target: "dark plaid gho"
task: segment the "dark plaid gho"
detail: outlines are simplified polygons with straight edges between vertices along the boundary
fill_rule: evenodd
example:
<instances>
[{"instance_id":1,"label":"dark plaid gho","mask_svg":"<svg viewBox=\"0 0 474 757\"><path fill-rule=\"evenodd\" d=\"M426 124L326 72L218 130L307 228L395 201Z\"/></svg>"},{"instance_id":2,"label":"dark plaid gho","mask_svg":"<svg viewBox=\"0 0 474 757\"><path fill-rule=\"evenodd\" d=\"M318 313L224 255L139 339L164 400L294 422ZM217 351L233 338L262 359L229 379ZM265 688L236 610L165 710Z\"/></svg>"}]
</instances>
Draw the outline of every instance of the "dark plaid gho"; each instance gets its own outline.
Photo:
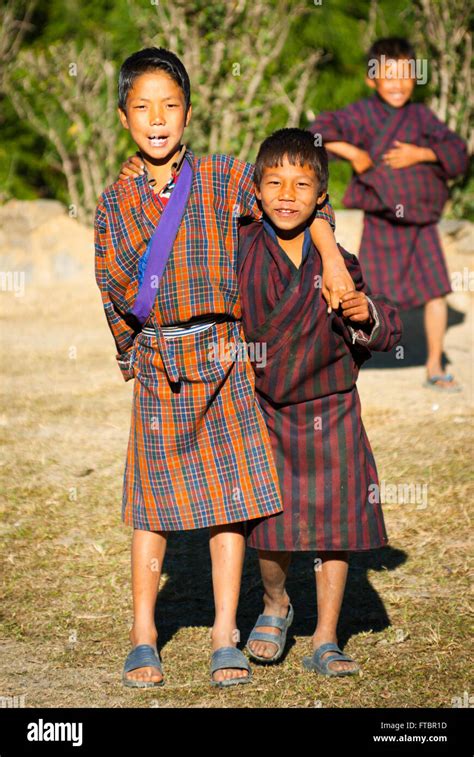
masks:
<instances>
[{"instance_id":1,"label":"dark plaid gho","mask_svg":"<svg viewBox=\"0 0 474 757\"><path fill-rule=\"evenodd\" d=\"M450 281L436 225L447 197L446 181L466 171L468 161L466 144L424 105L410 102L400 109L391 107L376 94L333 112L322 112L309 128L313 133L322 135L323 142L345 141L369 152L376 167L358 176L354 174L343 200L346 207L365 210L363 233L359 256L365 279L372 290L381 293L404 308L417 306L451 291ZM393 169L382 162L381 157L392 145L394 140L431 148L437 155L438 163L421 163L403 169Z\"/></svg>"}]
</instances>

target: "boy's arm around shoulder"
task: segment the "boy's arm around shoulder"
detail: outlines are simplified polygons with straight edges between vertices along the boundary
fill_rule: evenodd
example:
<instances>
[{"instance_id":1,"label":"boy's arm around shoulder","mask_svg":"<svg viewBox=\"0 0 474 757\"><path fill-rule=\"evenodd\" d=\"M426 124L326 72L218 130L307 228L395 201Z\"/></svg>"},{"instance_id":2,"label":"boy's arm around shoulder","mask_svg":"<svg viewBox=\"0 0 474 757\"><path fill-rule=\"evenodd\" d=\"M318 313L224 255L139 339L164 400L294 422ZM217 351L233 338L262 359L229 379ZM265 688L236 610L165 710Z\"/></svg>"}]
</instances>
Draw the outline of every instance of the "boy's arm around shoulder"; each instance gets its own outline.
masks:
<instances>
[{"instance_id":1,"label":"boy's arm around shoulder","mask_svg":"<svg viewBox=\"0 0 474 757\"><path fill-rule=\"evenodd\" d=\"M338 305L341 295L350 287L350 280L342 263L334 237L335 223L335 214L327 196L324 202L316 210L310 228L312 240L319 252L323 261L323 280L322 293L327 304L329 312ZM237 218L250 217L256 220L261 220L263 214L256 199L255 186L253 179L254 169L253 165L232 157L223 155L213 156L219 161L217 165L223 167L227 180L224 184L228 208L232 215Z\"/></svg>"},{"instance_id":2,"label":"boy's arm around shoulder","mask_svg":"<svg viewBox=\"0 0 474 757\"><path fill-rule=\"evenodd\" d=\"M423 114L423 135L427 145L433 150L445 174L446 179L451 179L463 174L467 171L469 160L467 146L464 140L444 123L426 106L420 104Z\"/></svg>"},{"instance_id":3,"label":"boy's arm around shoulder","mask_svg":"<svg viewBox=\"0 0 474 757\"><path fill-rule=\"evenodd\" d=\"M369 334L362 328L356 328L341 316L336 315L350 334L352 344L357 344L372 351L389 351L400 341L402 334L402 325L398 310L394 304L390 302L382 295L373 294L364 280L359 262L357 257L338 245L354 284L355 290L364 292L368 301L369 311L372 317L373 325Z\"/></svg>"},{"instance_id":4,"label":"boy's arm around shoulder","mask_svg":"<svg viewBox=\"0 0 474 757\"><path fill-rule=\"evenodd\" d=\"M97 206L94 223L95 271L95 279L100 291L104 310L109 328L113 336L117 350L116 357L124 382L134 378L131 362L134 340L136 333L132 327L128 325L123 316L113 303L111 298L108 284L109 280L109 274L107 260L108 254L113 253L113 247L110 232L107 223L107 213L103 195L102 195Z\"/></svg>"},{"instance_id":5,"label":"boy's arm around shoulder","mask_svg":"<svg viewBox=\"0 0 474 757\"><path fill-rule=\"evenodd\" d=\"M261 220L263 214L258 204L255 193L255 187L253 179L254 171L254 166L250 163L241 160L231 156L224 155L220 156L225 177L225 186L227 194L227 198L230 204L229 209L237 218L241 217L252 218L256 220Z\"/></svg>"}]
</instances>

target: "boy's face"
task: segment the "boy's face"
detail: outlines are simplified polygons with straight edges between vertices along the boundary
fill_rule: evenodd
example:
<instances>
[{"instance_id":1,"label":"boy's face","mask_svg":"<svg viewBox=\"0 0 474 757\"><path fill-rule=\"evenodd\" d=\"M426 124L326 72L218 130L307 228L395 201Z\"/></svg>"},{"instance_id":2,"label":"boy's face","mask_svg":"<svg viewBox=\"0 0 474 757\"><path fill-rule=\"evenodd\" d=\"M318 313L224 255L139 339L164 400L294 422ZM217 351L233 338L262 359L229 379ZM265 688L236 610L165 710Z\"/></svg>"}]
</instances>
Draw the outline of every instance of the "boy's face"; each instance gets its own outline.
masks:
<instances>
[{"instance_id":1,"label":"boy's face","mask_svg":"<svg viewBox=\"0 0 474 757\"><path fill-rule=\"evenodd\" d=\"M369 87L376 90L380 97L387 103L396 108L402 107L411 97L416 81L416 77L412 75L412 71L409 60L403 59L395 60L391 59L385 61L380 63L380 78L366 78L366 82Z\"/></svg>"},{"instance_id":2,"label":"boy's face","mask_svg":"<svg viewBox=\"0 0 474 757\"><path fill-rule=\"evenodd\" d=\"M185 99L183 91L179 86L166 72L158 70L141 74L135 80L127 98L126 113L119 109L119 115L122 125L129 130L133 139L141 151L144 158L148 158L153 163L166 160L178 150L185 126L189 123L191 116L191 105L185 116Z\"/></svg>"},{"instance_id":3,"label":"boy's face","mask_svg":"<svg viewBox=\"0 0 474 757\"><path fill-rule=\"evenodd\" d=\"M264 167L260 186L255 189L256 195L262 205L263 210L275 227L284 231L289 231L305 225L313 213L317 204L324 200L326 192L318 196L319 180L312 167L305 165L292 165L285 155L282 166Z\"/></svg>"}]
</instances>

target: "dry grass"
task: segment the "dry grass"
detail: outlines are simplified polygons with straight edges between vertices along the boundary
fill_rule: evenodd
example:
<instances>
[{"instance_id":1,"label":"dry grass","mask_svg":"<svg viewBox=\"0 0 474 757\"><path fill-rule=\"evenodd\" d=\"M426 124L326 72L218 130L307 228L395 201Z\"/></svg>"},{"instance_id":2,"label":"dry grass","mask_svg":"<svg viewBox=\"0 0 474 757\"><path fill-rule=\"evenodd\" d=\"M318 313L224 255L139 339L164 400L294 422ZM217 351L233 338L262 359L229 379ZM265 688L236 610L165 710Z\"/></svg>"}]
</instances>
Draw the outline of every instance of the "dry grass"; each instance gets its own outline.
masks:
<instances>
[{"instance_id":1,"label":"dry grass","mask_svg":"<svg viewBox=\"0 0 474 757\"><path fill-rule=\"evenodd\" d=\"M113 347L94 285L89 281L63 284L58 291L30 287L22 301L4 293L3 333L5 410L0 419L4 444L2 457L3 561L0 695L26 695L25 706L162 707L451 707L451 699L468 691L469 640L468 509L472 495L472 424L465 397L438 397L420 388L422 368L368 370L360 378L366 424L376 455L380 477L391 483L429 482L428 506L392 504L384 506L391 546L377 553L354 556L340 627L340 639L363 667L362 677L332 680L303 672L300 659L308 652L316 615L311 554L295 556L288 588L296 613L290 646L284 661L276 667L253 666L254 683L247 687L220 691L208 687L209 635L213 609L206 533L199 532L171 537L159 603L160 644L167 680L165 688L142 692L124 689L119 680L128 645L128 629L131 619L129 564L130 530L120 522L121 486L130 415L131 383L124 384L114 361ZM255 552L248 552L239 617L241 636L245 639L262 605ZM469 322L457 327L453 348L465 347L470 327ZM457 372L469 380L468 354L462 353ZM77 348L77 359L69 359L70 347Z\"/></svg>"}]
</instances>

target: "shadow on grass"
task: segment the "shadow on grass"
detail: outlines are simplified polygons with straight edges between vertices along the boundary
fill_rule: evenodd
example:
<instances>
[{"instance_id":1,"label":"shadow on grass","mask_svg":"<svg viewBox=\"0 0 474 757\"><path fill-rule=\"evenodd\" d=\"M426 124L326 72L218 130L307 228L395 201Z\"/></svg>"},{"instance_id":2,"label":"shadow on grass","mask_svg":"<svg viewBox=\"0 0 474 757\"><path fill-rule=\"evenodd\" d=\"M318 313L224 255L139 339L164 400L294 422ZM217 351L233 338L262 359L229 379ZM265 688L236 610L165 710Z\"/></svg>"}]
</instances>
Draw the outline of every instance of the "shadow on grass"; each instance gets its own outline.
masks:
<instances>
[{"instance_id":1,"label":"shadow on grass","mask_svg":"<svg viewBox=\"0 0 474 757\"><path fill-rule=\"evenodd\" d=\"M374 352L371 358L363 365L361 369L404 368L425 365L427 356L424 329L423 307L407 310L400 310L400 315L403 327L401 345L404 349L403 358L397 357L397 346L389 352ZM458 325L465 320L465 314L448 306L448 328ZM447 356L443 354L443 367L449 363Z\"/></svg>"},{"instance_id":2,"label":"shadow on grass","mask_svg":"<svg viewBox=\"0 0 474 757\"><path fill-rule=\"evenodd\" d=\"M156 615L160 650L183 627L211 627L213 623L214 609L207 530L170 535L164 569L168 579L159 595ZM368 570L394 570L407 560L406 553L396 548L387 547L377 550L351 554L349 575L338 630L339 643L343 647L353 635L366 631L380 632L391 624L382 599L370 583L368 576ZM310 637L314 630L316 622L316 597L313 561L316 554L311 552L293 553L288 579L287 589L295 611L294 622L289 632L286 654L294 643L294 636ZM248 548L245 561L238 617L238 621L243 647L258 616L263 610L261 583L256 550Z\"/></svg>"}]
</instances>

